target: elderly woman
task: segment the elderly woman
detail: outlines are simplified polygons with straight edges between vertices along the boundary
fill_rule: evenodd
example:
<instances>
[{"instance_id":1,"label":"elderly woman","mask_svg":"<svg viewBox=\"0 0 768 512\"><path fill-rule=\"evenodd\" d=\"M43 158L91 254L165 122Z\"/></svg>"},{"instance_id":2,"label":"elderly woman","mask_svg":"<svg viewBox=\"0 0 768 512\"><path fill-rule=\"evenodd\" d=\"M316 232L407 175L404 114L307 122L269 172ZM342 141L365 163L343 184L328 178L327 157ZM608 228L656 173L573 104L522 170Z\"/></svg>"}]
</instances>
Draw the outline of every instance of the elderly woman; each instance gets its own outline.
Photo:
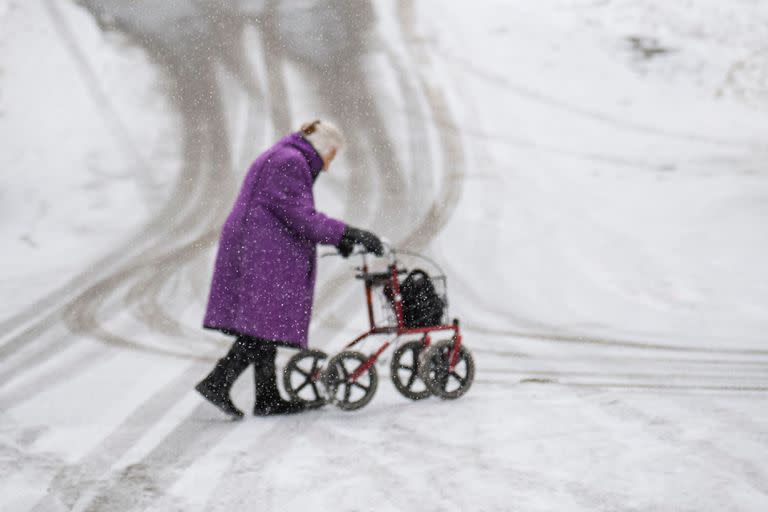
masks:
<instances>
[{"instance_id":1,"label":"elderly woman","mask_svg":"<svg viewBox=\"0 0 768 512\"><path fill-rule=\"evenodd\" d=\"M327 170L344 143L342 133L328 121L315 121L303 125L299 132L286 136L256 159L249 169L232 211L223 226L204 323L204 327L219 330L236 338L230 350L195 388L204 397L234 419L244 415L232 402L229 393L235 380L250 364L254 365L256 395L254 415L292 414L303 409L302 403L284 400L278 391L275 360L278 345L306 349L316 274L316 244L335 245L346 258L359 243L368 251L382 255L382 243L373 233L348 226L315 210L312 186L322 170Z\"/></svg>"}]
</instances>

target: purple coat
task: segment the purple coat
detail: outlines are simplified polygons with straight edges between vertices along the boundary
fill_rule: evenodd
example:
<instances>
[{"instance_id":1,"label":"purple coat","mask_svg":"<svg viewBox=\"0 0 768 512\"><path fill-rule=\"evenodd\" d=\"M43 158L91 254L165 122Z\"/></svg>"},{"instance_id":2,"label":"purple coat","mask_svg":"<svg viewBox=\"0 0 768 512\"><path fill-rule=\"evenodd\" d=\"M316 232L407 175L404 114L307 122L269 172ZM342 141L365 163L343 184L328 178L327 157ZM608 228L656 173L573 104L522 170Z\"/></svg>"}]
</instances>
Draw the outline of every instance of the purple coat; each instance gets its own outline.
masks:
<instances>
[{"instance_id":1,"label":"purple coat","mask_svg":"<svg viewBox=\"0 0 768 512\"><path fill-rule=\"evenodd\" d=\"M250 167L232 211L223 225L203 327L288 343L306 349L316 275L316 244L338 245L346 225L315 210L312 186L323 165L322 159L312 145L296 132L285 137L257 158Z\"/></svg>"}]
</instances>

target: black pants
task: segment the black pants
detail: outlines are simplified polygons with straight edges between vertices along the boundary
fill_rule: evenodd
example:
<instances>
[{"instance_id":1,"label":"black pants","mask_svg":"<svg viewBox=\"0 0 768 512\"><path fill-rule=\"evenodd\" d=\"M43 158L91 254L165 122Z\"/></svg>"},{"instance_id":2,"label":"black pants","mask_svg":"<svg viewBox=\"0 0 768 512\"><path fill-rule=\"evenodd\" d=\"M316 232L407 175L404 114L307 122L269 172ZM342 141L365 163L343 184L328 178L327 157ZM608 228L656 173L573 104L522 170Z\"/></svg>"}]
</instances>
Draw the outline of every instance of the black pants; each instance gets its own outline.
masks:
<instances>
[{"instance_id":1,"label":"black pants","mask_svg":"<svg viewBox=\"0 0 768 512\"><path fill-rule=\"evenodd\" d=\"M230 355L237 359L240 364L245 364L245 367L252 363L256 366L261 366L271 362L273 367L277 351L277 344L269 340L245 335L238 335L233 343L233 345L226 357Z\"/></svg>"},{"instance_id":2,"label":"black pants","mask_svg":"<svg viewBox=\"0 0 768 512\"><path fill-rule=\"evenodd\" d=\"M276 359L278 343L259 338L237 335L228 353L218 361L213 370L195 387L203 396L233 416L242 416L242 412L237 409L231 401L229 393L235 381L249 365L254 364L254 375L255 393L254 414L260 416L295 413L307 409L302 401L286 400L282 398L277 384Z\"/></svg>"},{"instance_id":3,"label":"black pants","mask_svg":"<svg viewBox=\"0 0 768 512\"><path fill-rule=\"evenodd\" d=\"M243 335L238 335L228 353L218 361L215 367L206 379L209 383L217 388L222 392L228 392L236 380L250 364L254 364L255 383L257 398L261 395L267 397L279 396L277 385L276 366L277 344L269 340Z\"/></svg>"}]
</instances>

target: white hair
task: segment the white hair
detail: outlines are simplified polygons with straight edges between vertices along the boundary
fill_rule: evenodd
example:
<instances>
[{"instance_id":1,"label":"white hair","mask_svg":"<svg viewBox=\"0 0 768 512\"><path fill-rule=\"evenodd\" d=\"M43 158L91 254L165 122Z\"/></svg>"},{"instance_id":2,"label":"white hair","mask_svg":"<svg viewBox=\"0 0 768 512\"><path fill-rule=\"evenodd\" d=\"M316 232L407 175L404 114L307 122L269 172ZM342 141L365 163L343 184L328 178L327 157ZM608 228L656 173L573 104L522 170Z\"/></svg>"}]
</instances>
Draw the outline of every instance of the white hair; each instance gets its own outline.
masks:
<instances>
[{"instance_id":1,"label":"white hair","mask_svg":"<svg viewBox=\"0 0 768 512\"><path fill-rule=\"evenodd\" d=\"M339 151L345 146L345 139L340 129L330 122L326 121L316 120L316 121L305 123L300 127L300 131L306 140L308 140L321 156L329 154L333 150Z\"/></svg>"}]
</instances>

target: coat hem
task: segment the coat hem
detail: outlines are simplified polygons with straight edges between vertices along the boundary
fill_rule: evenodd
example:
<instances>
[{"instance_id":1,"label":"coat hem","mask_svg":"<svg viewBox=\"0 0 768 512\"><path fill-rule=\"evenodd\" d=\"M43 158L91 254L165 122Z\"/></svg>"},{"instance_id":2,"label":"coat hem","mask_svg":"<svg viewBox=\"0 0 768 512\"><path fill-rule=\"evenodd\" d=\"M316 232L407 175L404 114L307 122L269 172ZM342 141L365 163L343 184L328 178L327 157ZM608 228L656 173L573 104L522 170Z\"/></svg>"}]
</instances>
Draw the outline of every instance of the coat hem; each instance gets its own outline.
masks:
<instances>
[{"instance_id":1,"label":"coat hem","mask_svg":"<svg viewBox=\"0 0 768 512\"><path fill-rule=\"evenodd\" d=\"M300 350L306 349L308 344L304 344L296 342L292 342L283 340L277 340L257 335L237 331L236 329L233 329L208 325L203 325L203 328L209 330L213 330L221 332L226 335L237 337L241 336L251 338L256 338L273 344L279 346Z\"/></svg>"}]
</instances>

